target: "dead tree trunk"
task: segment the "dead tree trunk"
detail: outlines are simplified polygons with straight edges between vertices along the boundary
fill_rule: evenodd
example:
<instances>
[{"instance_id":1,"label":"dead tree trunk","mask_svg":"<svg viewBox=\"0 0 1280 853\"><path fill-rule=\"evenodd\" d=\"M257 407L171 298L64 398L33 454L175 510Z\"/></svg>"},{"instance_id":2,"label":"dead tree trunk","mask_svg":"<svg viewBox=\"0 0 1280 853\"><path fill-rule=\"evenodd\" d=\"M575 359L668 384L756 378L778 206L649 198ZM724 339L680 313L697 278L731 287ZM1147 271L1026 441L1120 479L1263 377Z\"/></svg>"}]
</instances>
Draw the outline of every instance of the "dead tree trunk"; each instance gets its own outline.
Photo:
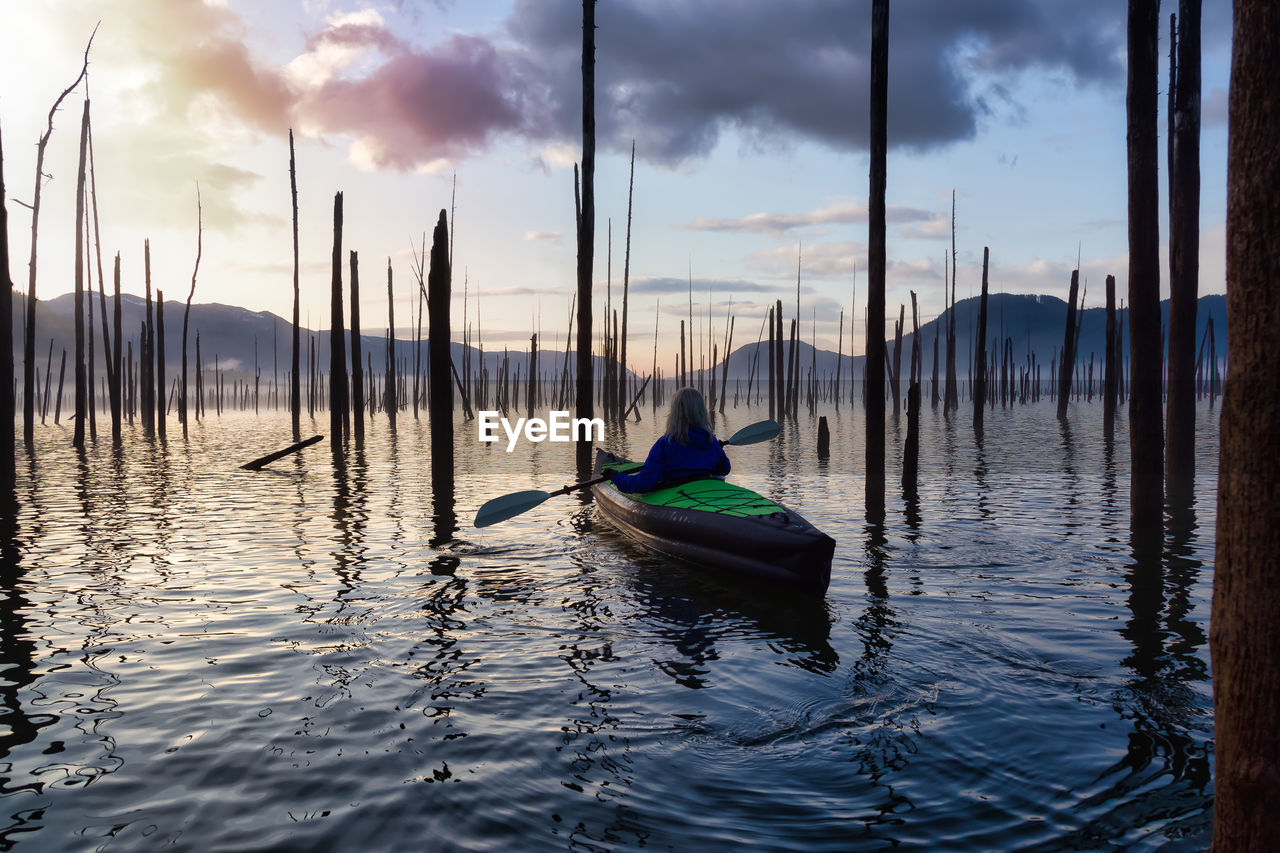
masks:
<instances>
[{"instance_id":1,"label":"dead tree trunk","mask_svg":"<svg viewBox=\"0 0 1280 853\"><path fill-rule=\"evenodd\" d=\"M958 399L956 364L955 287L956 278L955 259L956 254L955 241L955 192L953 189L952 228L952 252L950 309L948 313L946 385L944 397L944 410L958 410ZM946 284L944 280L944 302L946 295Z\"/></svg>"},{"instance_id":2,"label":"dead tree trunk","mask_svg":"<svg viewBox=\"0 0 1280 853\"><path fill-rule=\"evenodd\" d=\"M157 343L155 356L156 386L159 396L157 400L157 432L162 441L167 438L166 426L167 404L165 397L166 389L164 312L164 298L162 290L156 289L156 335Z\"/></svg>"},{"instance_id":3,"label":"dead tree trunk","mask_svg":"<svg viewBox=\"0 0 1280 853\"><path fill-rule=\"evenodd\" d=\"M1280 850L1280 823L1273 808L1280 799L1280 633L1280 584L1280 502L1275 500L1280 481L1280 345L1274 332L1280 325L1280 294L1274 285L1280 275L1280 197L1274 192L1280 181L1280 99L1280 6L1270 0L1236 0L1229 114L1227 245L1228 375L1222 409L1214 589L1210 628L1215 714L1214 851Z\"/></svg>"},{"instance_id":4,"label":"dead tree trunk","mask_svg":"<svg viewBox=\"0 0 1280 853\"><path fill-rule=\"evenodd\" d=\"M1170 230L1169 239L1170 309L1168 335L1168 368L1166 476L1166 495L1171 504L1189 506L1194 496L1194 442L1195 408L1194 375L1195 335L1199 265L1199 193L1201 65L1200 46L1201 0L1181 0L1176 55L1170 87L1172 97L1169 180L1170 188Z\"/></svg>"},{"instance_id":5,"label":"dead tree trunk","mask_svg":"<svg viewBox=\"0 0 1280 853\"><path fill-rule=\"evenodd\" d=\"M351 309L351 374L350 378L352 399L351 404L352 425L354 438L358 444L364 441L364 379L361 352L359 304L358 255L355 250L349 252Z\"/></svg>"},{"instance_id":6,"label":"dead tree trunk","mask_svg":"<svg viewBox=\"0 0 1280 853\"><path fill-rule=\"evenodd\" d=\"M394 427L399 404L397 394L395 370L395 335L393 281L391 260L388 256L387 271L388 315L388 333L386 363L385 394L384 406L388 417L389 424Z\"/></svg>"},{"instance_id":7,"label":"dead tree trunk","mask_svg":"<svg viewBox=\"0 0 1280 853\"><path fill-rule=\"evenodd\" d=\"M887 178L887 85L889 0L873 0L870 99L870 188L869 193L868 308L865 391L866 415L866 460L865 509L869 519L883 519L885 502L884 376L885 372L884 319L886 260L885 198Z\"/></svg>"},{"instance_id":8,"label":"dead tree trunk","mask_svg":"<svg viewBox=\"0 0 1280 853\"><path fill-rule=\"evenodd\" d=\"M156 426L155 415L155 394L154 357L155 339L151 279L149 239L144 241L145 319L140 351L141 364L140 369L142 417L144 431L148 437L154 435Z\"/></svg>"},{"instance_id":9,"label":"dead tree trunk","mask_svg":"<svg viewBox=\"0 0 1280 853\"><path fill-rule=\"evenodd\" d=\"M113 332L112 341L111 375L114 379L110 389L110 401L112 421L112 436L113 446L118 447L122 444L122 411L123 373L122 328L121 284L120 254L116 253L114 264Z\"/></svg>"},{"instance_id":10,"label":"dead tree trunk","mask_svg":"<svg viewBox=\"0 0 1280 853\"><path fill-rule=\"evenodd\" d=\"M910 358L907 400L907 432L904 444L903 459L902 487L905 495L914 496L917 490L919 447L919 428L921 401L920 379L922 371L922 362L916 294L912 290L911 295L913 307L913 339Z\"/></svg>"},{"instance_id":11,"label":"dead tree trunk","mask_svg":"<svg viewBox=\"0 0 1280 853\"><path fill-rule=\"evenodd\" d=\"M292 369L290 395L291 424L295 440L300 437L301 392L300 375L300 300L299 267L298 206L297 197L296 169L293 134L291 128L289 132L290 156L290 177L292 209L293 263L293 284L294 296L292 322L293 327L291 355L292 359Z\"/></svg>"},{"instance_id":12,"label":"dead tree trunk","mask_svg":"<svg viewBox=\"0 0 1280 853\"><path fill-rule=\"evenodd\" d=\"M73 447L82 448L85 442L85 423L87 415L87 377L85 369L84 290L83 224L85 219L86 161L90 103L86 96L83 107L77 178L75 245L74 338L74 357L75 409L73 431Z\"/></svg>"},{"instance_id":13,"label":"dead tree trunk","mask_svg":"<svg viewBox=\"0 0 1280 853\"><path fill-rule=\"evenodd\" d=\"M191 303L193 298L202 251L202 208L200 198L199 184L197 184L198 226L197 256L193 272L190 290L186 303L183 320L182 347L181 389L179 399L179 418L183 428L183 439L188 438L188 361L187 357L188 347L189 315ZM119 344L117 339L117 349Z\"/></svg>"},{"instance_id":14,"label":"dead tree trunk","mask_svg":"<svg viewBox=\"0 0 1280 853\"><path fill-rule=\"evenodd\" d=\"M1134 530L1157 531L1163 524L1163 460L1161 316L1159 298L1158 161L1158 61L1157 56L1159 0L1130 0L1128 22L1128 92L1127 99L1130 364L1131 380L1129 416L1131 452L1130 513Z\"/></svg>"},{"instance_id":15,"label":"dead tree trunk","mask_svg":"<svg viewBox=\"0 0 1280 853\"><path fill-rule=\"evenodd\" d=\"M581 206L577 226L577 292L578 310L576 419L588 419L593 417L592 308L592 287L595 214L594 197L595 124L594 103L595 0L583 0L582 63L582 128L583 150L581 168ZM591 440L579 440L577 444L577 468L584 472L591 467Z\"/></svg>"},{"instance_id":16,"label":"dead tree trunk","mask_svg":"<svg viewBox=\"0 0 1280 853\"><path fill-rule=\"evenodd\" d=\"M984 251L979 316L976 333L976 350L973 365L974 376L973 385L973 419L975 430L981 432L983 425L983 410L986 403L987 391L987 366L986 343L988 291L989 247L984 247Z\"/></svg>"},{"instance_id":17,"label":"dead tree trunk","mask_svg":"<svg viewBox=\"0 0 1280 853\"><path fill-rule=\"evenodd\" d=\"M53 118L61 103L79 84L87 72L87 59L94 35L91 36L85 50L81 71L73 83L60 94L49 111L45 131L38 139L34 187L31 208L31 232L27 302L26 330L24 346L24 442L29 448L34 442L34 407L37 394L35 355L37 255L37 240L41 192L46 176L44 172L44 158L47 145L53 129Z\"/></svg>"},{"instance_id":18,"label":"dead tree trunk","mask_svg":"<svg viewBox=\"0 0 1280 853\"><path fill-rule=\"evenodd\" d=\"M0 140L0 289L0 397L0 512L7 514L13 507L12 492L16 484L16 466L14 446L15 416L13 342L13 318L12 285L10 274L7 208L3 167L3 146Z\"/></svg>"},{"instance_id":19,"label":"dead tree trunk","mask_svg":"<svg viewBox=\"0 0 1280 853\"><path fill-rule=\"evenodd\" d=\"M1071 276L1065 326L1064 341L1059 368L1058 397L1057 414L1059 418L1065 418L1071 390L1076 358L1075 348L1077 335L1077 301L1079 286L1079 270L1073 270Z\"/></svg>"},{"instance_id":20,"label":"dead tree trunk","mask_svg":"<svg viewBox=\"0 0 1280 853\"><path fill-rule=\"evenodd\" d=\"M431 439L431 458L433 485L449 486L452 482L454 441L452 420L453 406L451 379L450 281L451 271L449 260L449 236L446 212L442 209L434 229L427 283L428 320L429 408Z\"/></svg>"},{"instance_id":21,"label":"dead tree trunk","mask_svg":"<svg viewBox=\"0 0 1280 853\"><path fill-rule=\"evenodd\" d=\"M341 457L346 419L345 410L348 398L343 315L342 283L343 192L337 192L334 199L333 216L333 239L331 263L330 400L331 447L335 458Z\"/></svg>"},{"instance_id":22,"label":"dead tree trunk","mask_svg":"<svg viewBox=\"0 0 1280 853\"><path fill-rule=\"evenodd\" d=\"M1103 395L1104 401L1104 418L1113 418L1117 403L1117 390L1119 370L1117 362L1118 354L1116 336L1115 276L1109 275L1105 279L1106 295L1106 320L1104 349L1105 365Z\"/></svg>"}]
</instances>

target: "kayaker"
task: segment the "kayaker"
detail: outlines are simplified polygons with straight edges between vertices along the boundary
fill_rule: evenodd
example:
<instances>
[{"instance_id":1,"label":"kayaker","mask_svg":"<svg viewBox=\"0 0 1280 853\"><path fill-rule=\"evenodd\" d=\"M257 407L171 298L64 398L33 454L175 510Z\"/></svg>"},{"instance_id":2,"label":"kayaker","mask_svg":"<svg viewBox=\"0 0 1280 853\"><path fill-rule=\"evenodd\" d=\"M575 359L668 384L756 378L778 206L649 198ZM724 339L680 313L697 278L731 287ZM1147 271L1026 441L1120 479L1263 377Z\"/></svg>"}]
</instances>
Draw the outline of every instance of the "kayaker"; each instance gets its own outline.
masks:
<instances>
[{"instance_id":1,"label":"kayaker","mask_svg":"<svg viewBox=\"0 0 1280 853\"><path fill-rule=\"evenodd\" d=\"M642 468L632 475L610 472L610 478L620 491L631 493L647 492L663 485L728 474L731 466L720 442L711 431L707 409L703 396L695 387L685 387L677 391L671 401L664 435L657 440L651 449Z\"/></svg>"}]
</instances>

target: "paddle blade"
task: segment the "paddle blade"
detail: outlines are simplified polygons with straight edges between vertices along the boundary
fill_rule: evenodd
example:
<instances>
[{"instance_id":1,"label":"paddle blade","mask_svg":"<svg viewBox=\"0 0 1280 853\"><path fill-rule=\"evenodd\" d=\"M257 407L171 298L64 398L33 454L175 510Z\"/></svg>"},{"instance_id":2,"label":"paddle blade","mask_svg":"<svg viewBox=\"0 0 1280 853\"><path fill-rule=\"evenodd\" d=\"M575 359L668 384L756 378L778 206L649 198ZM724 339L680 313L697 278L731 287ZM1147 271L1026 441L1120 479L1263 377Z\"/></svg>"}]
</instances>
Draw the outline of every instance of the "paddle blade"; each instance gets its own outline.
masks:
<instances>
[{"instance_id":1,"label":"paddle blade","mask_svg":"<svg viewBox=\"0 0 1280 853\"><path fill-rule=\"evenodd\" d=\"M771 440L780 433L781 427L777 422L770 420L765 420L748 425L741 429L725 442L727 445L738 446L747 445Z\"/></svg>"},{"instance_id":2,"label":"paddle blade","mask_svg":"<svg viewBox=\"0 0 1280 853\"><path fill-rule=\"evenodd\" d=\"M528 511L540 505L551 496L548 492L537 490L530 490L505 495L488 501L478 510L474 522L474 527L479 528L489 526L504 521Z\"/></svg>"}]
</instances>

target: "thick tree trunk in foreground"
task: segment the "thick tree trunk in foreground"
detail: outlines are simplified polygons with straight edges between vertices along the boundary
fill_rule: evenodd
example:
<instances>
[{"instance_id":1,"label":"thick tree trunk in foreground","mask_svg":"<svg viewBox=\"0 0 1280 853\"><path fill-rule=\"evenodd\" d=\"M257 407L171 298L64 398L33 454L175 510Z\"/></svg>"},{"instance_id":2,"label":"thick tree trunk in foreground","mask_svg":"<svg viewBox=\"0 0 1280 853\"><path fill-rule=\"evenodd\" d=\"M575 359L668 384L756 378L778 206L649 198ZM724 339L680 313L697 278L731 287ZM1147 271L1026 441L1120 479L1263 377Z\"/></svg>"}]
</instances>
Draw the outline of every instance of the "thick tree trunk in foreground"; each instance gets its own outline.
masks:
<instances>
[{"instance_id":1,"label":"thick tree trunk in foreground","mask_svg":"<svg viewBox=\"0 0 1280 853\"><path fill-rule=\"evenodd\" d=\"M1166 492L1171 505L1189 506L1194 496L1194 436L1195 414L1194 364L1199 264L1199 247L1200 143L1200 0L1180 0L1175 70L1172 74L1171 93L1172 98L1169 178L1170 190L1170 309L1168 331L1167 463Z\"/></svg>"},{"instance_id":2,"label":"thick tree trunk in foreground","mask_svg":"<svg viewBox=\"0 0 1280 853\"><path fill-rule=\"evenodd\" d=\"M1159 304L1158 131L1158 0L1130 0L1128 24L1128 221L1129 243L1130 402L1129 415L1131 455L1130 510L1134 529L1154 533L1163 523L1163 462L1164 450L1162 385L1161 313Z\"/></svg>"},{"instance_id":3,"label":"thick tree trunk in foreground","mask_svg":"<svg viewBox=\"0 0 1280 853\"><path fill-rule=\"evenodd\" d=\"M885 337L884 332L886 253L885 199L887 178L887 88L889 0L872 0L871 84L870 99L870 179L869 202L868 299L865 393L866 418L865 453L866 460L865 509L868 518L883 519L885 503L885 461L884 412Z\"/></svg>"},{"instance_id":4,"label":"thick tree trunk in foreground","mask_svg":"<svg viewBox=\"0 0 1280 853\"><path fill-rule=\"evenodd\" d=\"M1214 851L1280 850L1280 820L1276 819L1275 804L1280 802L1280 589L1280 432L1275 427L1280 418L1280 294L1275 285L1280 276L1280 195L1280 99L1280 6L1272 0L1236 0L1230 100L1227 233L1228 376L1222 407L1217 524L1217 549L1210 637L1215 697Z\"/></svg>"}]
</instances>

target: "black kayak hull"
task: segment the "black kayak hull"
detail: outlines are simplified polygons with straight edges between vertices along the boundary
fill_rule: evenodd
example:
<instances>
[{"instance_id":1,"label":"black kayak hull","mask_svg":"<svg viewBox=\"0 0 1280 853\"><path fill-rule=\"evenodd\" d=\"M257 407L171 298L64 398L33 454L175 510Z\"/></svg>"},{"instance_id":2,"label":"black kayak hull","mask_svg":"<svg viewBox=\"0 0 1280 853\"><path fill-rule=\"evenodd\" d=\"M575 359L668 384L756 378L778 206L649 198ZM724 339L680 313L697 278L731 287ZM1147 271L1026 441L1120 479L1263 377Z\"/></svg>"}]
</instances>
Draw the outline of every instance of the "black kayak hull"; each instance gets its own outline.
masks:
<instances>
[{"instance_id":1,"label":"black kayak hull","mask_svg":"<svg viewBox=\"0 0 1280 853\"><path fill-rule=\"evenodd\" d=\"M829 585L835 541L790 509L779 505L780 512L768 515L732 516L702 510L649 505L617 490L610 482L591 487L600 513L621 532L652 551L727 573L793 588L815 595L824 595ZM605 465L625 460L597 448L594 475L598 477Z\"/></svg>"}]
</instances>

